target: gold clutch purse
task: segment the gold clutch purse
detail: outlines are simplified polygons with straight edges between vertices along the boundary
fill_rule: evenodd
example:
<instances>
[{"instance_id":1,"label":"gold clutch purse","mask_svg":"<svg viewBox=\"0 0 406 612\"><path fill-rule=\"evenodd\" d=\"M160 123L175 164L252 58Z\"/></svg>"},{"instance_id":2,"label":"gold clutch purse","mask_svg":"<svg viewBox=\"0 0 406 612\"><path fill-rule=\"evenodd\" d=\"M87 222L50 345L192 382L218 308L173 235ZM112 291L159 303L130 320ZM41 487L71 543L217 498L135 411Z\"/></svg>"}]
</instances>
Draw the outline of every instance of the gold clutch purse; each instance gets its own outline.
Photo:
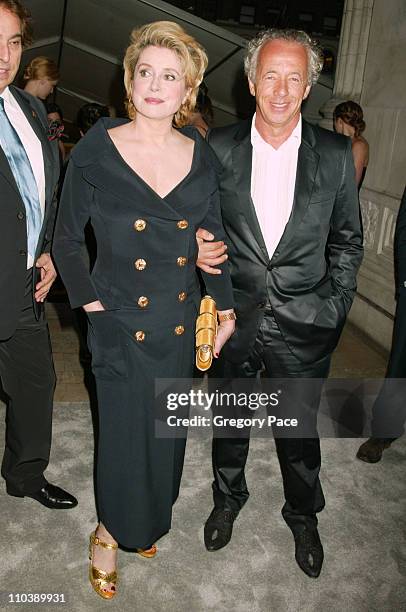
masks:
<instances>
[{"instance_id":1,"label":"gold clutch purse","mask_svg":"<svg viewBox=\"0 0 406 612\"><path fill-rule=\"evenodd\" d=\"M199 370L204 371L208 370L212 363L213 358L215 341L217 332L217 314L216 303L211 296L207 295L202 298L200 305L199 314L196 321L195 339L196 351L196 366Z\"/></svg>"}]
</instances>

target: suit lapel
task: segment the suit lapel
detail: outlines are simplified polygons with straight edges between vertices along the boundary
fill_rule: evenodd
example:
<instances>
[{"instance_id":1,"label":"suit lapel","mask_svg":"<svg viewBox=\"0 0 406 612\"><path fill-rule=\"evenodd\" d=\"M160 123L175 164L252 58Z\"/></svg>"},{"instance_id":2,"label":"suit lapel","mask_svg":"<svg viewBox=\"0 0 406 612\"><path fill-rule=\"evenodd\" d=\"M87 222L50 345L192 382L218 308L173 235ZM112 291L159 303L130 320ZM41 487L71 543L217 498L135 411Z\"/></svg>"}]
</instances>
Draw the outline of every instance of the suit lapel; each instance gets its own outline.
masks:
<instances>
[{"instance_id":1,"label":"suit lapel","mask_svg":"<svg viewBox=\"0 0 406 612\"><path fill-rule=\"evenodd\" d=\"M312 126L302 119L302 139L298 153L298 158L293 205L291 214L280 241L275 251L281 251L295 234L308 208L318 167L319 159L319 155L314 149L315 140Z\"/></svg>"},{"instance_id":2,"label":"suit lapel","mask_svg":"<svg viewBox=\"0 0 406 612\"><path fill-rule=\"evenodd\" d=\"M266 247L251 196L251 179L252 157L252 148L250 136L250 127L251 123L247 122L243 127L239 135L241 139L232 151L233 169L240 208L246 219L249 228L252 234L252 244L261 260L268 265L269 259Z\"/></svg>"}]
</instances>

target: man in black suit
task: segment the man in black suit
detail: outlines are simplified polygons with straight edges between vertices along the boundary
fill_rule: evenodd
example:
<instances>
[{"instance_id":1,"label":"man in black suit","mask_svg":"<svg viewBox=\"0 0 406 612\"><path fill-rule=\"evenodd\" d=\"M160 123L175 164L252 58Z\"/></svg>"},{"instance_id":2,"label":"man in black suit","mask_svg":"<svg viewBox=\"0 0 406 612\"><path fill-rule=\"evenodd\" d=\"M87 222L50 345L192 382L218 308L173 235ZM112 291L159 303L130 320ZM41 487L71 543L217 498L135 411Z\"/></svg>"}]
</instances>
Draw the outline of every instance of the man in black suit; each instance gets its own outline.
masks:
<instances>
[{"instance_id":1,"label":"man in black suit","mask_svg":"<svg viewBox=\"0 0 406 612\"><path fill-rule=\"evenodd\" d=\"M51 443L52 407L55 378L48 329L44 314L44 301L57 273L49 255L55 215L55 196L59 170L57 148L47 140L47 123L45 109L37 99L11 85L19 68L23 45L29 41L29 14L17 0L0 0L0 189L1 195L0 218L0 259L2 263L0 273L0 378L2 387L8 398L6 442L1 471L6 483L8 494L18 497L30 497L50 508L73 508L78 501L64 490L47 482L43 474L48 464Z\"/></svg>"},{"instance_id":2,"label":"man in black suit","mask_svg":"<svg viewBox=\"0 0 406 612\"><path fill-rule=\"evenodd\" d=\"M370 463L375 463L381 460L383 451L390 446L393 441L404 434L404 428L406 417L406 190L405 188L400 206L397 220L394 243L395 257L395 274L397 302L395 316L391 351L385 379L372 409L372 437L361 445L356 455L358 459Z\"/></svg>"},{"instance_id":3,"label":"man in black suit","mask_svg":"<svg viewBox=\"0 0 406 612\"><path fill-rule=\"evenodd\" d=\"M336 346L356 290L356 276L362 257L362 233L360 228L358 199L350 139L308 124L301 116L301 104L318 78L322 65L321 53L305 33L291 30L271 30L261 33L249 44L245 67L251 94L256 98L256 112L253 119L210 131L209 141L223 166L220 184L222 215L228 241L228 250L237 318L236 331L223 350L222 375L226 378L254 378L261 369L270 378L324 378L328 376L331 354ZM275 442L283 480L285 499L282 515L293 533L296 547L295 557L302 570L311 577L319 576L323 560L323 550L317 529L317 514L325 505L319 477L321 459L317 425L317 413L321 387L315 382L313 388L303 384L303 406L311 407L306 415L307 438L276 437ZM205 525L205 545L210 552L225 546L230 539L234 520L249 496L244 471L250 439L226 439L215 436L213 443L214 508ZM210 271L218 253L219 243L203 242L200 248L200 268ZM213 238L198 230L200 238Z\"/></svg>"}]
</instances>

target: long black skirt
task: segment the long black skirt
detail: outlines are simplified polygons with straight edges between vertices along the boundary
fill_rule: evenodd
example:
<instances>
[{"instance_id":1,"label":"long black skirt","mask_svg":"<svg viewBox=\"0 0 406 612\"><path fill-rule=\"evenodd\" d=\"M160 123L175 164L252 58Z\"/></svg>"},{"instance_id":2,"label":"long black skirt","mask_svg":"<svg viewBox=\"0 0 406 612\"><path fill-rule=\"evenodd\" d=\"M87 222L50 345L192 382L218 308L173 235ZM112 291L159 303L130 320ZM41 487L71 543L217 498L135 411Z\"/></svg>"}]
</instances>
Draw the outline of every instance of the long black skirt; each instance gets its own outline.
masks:
<instances>
[{"instance_id":1,"label":"long black skirt","mask_svg":"<svg viewBox=\"0 0 406 612\"><path fill-rule=\"evenodd\" d=\"M188 378L193 376L195 307L191 305L182 324L184 331L179 335L178 320L168 324L168 320L140 330L137 314L130 310L104 311L89 314L89 344L92 355L92 367L96 380L99 421L96 473L96 497L99 519L120 545L129 548L144 548L150 546L171 528L172 506L178 497L184 459L186 438L157 438L155 431L155 378ZM144 332L145 336L137 334L138 330Z\"/></svg>"}]
</instances>

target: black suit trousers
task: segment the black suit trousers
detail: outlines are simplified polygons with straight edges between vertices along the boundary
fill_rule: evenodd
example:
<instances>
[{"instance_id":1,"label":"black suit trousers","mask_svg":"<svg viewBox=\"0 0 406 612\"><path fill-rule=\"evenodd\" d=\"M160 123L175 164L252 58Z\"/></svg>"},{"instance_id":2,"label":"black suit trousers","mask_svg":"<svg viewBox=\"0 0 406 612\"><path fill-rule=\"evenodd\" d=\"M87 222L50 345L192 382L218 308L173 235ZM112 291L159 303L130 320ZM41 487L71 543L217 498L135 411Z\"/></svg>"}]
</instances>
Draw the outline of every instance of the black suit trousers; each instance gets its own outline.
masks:
<instances>
[{"instance_id":1,"label":"black suit trousers","mask_svg":"<svg viewBox=\"0 0 406 612\"><path fill-rule=\"evenodd\" d=\"M282 514L292 531L300 530L303 525L317 525L316 513L322 510L325 502L319 478L321 460L319 439L317 431L317 415L322 385L315 383L315 385L303 385L308 397L303 397L303 404L312 409L306 411L306 430L312 437L301 438L283 437L274 437L282 476L285 498ZM327 377L330 364L330 355L312 364L303 364L292 354L282 336L269 305L265 310L264 317L253 348L247 361L239 365L223 360L214 374L220 378L255 378L260 370L268 378L312 378L323 379ZM244 470L249 450L249 438L224 438L214 436L212 456L214 477L213 490L215 507L226 508L238 513L249 496ZM216 380L212 379L211 386L215 386Z\"/></svg>"},{"instance_id":2,"label":"black suit trousers","mask_svg":"<svg viewBox=\"0 0 406 612\"><path fill-rule=\"evenodd\" d=\"M396 438L403 435L406 418L406 299L406 293L402 292L398 299L395 317L391 352L385 379L372 410L372 436L376 438Z\"/></svg>"},{"instance_id":3,"label":"black suit trousers","mask_svg":"<svg viewBox=\"0 0 406 612\"><path fill-rule=\"evenodd\" d=\"M6 440L1 472L6 481L7 491L15 495L22 495L36 491L46 483L43 473L48 465L51 441L53 393L56 381L48 329L44 314L37 320L34 314L32 290L32 268L27 274L24 302L16 329L11 337L5 340L0 340L0 376L2 388L7 397Z\"/></svg>"}]
</instances>

